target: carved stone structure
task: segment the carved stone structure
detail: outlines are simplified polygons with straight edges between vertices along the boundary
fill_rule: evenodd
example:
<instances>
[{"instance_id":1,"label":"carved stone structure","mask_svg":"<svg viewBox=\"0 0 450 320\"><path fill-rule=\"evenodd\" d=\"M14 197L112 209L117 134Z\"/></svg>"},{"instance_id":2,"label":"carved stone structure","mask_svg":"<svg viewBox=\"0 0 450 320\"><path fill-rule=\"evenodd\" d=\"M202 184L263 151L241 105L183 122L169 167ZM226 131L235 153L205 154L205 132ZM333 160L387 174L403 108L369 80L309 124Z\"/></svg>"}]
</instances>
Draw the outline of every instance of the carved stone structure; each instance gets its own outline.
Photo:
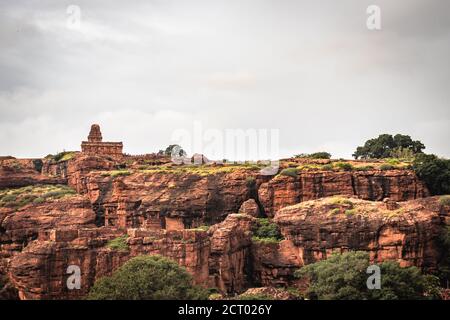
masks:
<instances>
[{"instance_id":1,"label":"carved stone structure","mask_svg":"<svg viewBox=\"0 0 450 320\"><path fill-rule=\"evenodd\" d=\"M100 127L98 124L92 124L90 132L88 136L88 141L83 141L81 146L82 152L91 155L97 155L113 157L115 158L123 156L122 149L123 151L123 146L122 142L103 142Z\"/></svg>"}]
</instances>

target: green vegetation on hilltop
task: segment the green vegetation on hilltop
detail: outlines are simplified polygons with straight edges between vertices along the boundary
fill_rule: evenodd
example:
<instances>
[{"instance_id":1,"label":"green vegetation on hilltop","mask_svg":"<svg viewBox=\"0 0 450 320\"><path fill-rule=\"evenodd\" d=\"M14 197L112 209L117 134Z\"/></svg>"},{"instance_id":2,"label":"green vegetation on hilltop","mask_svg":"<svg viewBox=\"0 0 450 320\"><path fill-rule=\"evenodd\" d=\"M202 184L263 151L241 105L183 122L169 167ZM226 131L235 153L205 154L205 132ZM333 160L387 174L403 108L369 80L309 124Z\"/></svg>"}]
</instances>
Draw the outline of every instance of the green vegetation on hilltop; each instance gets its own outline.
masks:
<instances>
[{"instance_id":1,"label":"green vegetation on hilltop","mask_svg":"<svg viewBox=\"0 0 450 320\"><path fill-rule=\"evenodd\" d=\"M55 162L60 162L67 161L73 158L77 153L78 152L68 151L64 151L62 152L55 154L57 155L53 155L49 154L44 158L49 159Z\"/></svg>"},{"instance_id":2,"label":"green vegetation on hilltop","mask_svg":"<svg viewBox=\"0 0 450 320\"><path fill-rule=\"evenodd\" d=\"M299 154L294 156L294 158L301 158L318 159L329 159L331 158L331 154L327 152L315 152L317 153L305 154Z\"/></svg>"},{"instance_id":3,"label":"green vegetation on hilltop","mask_svg":"<svg viewBox=\"0 0 450 320\"><path fill-rule=\"evenodd\" d=\"M420 141L413 141L410 136L407 135L397 134L393 136L389 134L381 134L376 138L367 140L363 146L359 146L353 154L354 159L360 158L365 159L377 159L404 156L410 157L417 154L420 154L425 147Z\"/></svg>"},{"instance_id":4,"label":"green vegetation on hilltop","mask_svg":"<svg viewBox=\"0 0 450 320\"><path fill-rule=\"evenodd\" d=\"M440 158L435 155L431 154L421 154L416 156L413 162L413 168L419 178L425 183L429 190L433 195L450 194L450 159L446 159Z\"/></svg>"},{"instance_id":5,"label":"green vegetation on hilltop","mask_svg":"<svg viewBox=\"0 0 450 320\"><path fill-rule=\"evenodd\" d=\"M185 268L181 267L174 261L159 255L155 255L149 256L143 255L132 258L117 270L110 276L104 277L96 281L88 294L87 299L92 300L206 300L209 294L208 290L202 288L194 285L192 277Z\"/></svg>"},{"instance_id":6,"label":"green vegetation on hilltop","mask_svg":"<svg viewBox=\"0 0 450 320\"><path fill-rule=\"evenodd\" d=\"M40 204L50 200L60 199L67 196L71 196L76 194L76 191L69 187L64 185L38 185L34 186L29 186L20 188L8 189L0 190L0 207L6 207L11 208L18 209L32 203L36 204Z\"/></svg>"},{"instance_id":7,"label":"green vegetation on hilltop","mask_svg":"<svg viewBox=\"0 0 450 320\"><path fill-rule=\"evenodd\" d=\"M200 176L206 176L224 173L230 173L239 170L260 171L263 167L263 165L249 163L247 164L238 164L216 165L177 165L179 166L168 165L154 166L142 167L139 172L150 174L158 173L169 174L194 174ZM248 183L251 181L247 181Z\"/></svg>"},{"instance_id":8,"label":"green vegetation on hilltop","mask_svg":"<svg viewBox=\"0 0 450 320\"><path fill-rule=\"evenodd\" d=\"M300 171L296 168L288 168L284 169L278 174L282 176L287 176L295 178L298 176L298 171Z\"/></svg>"}]
</instances>

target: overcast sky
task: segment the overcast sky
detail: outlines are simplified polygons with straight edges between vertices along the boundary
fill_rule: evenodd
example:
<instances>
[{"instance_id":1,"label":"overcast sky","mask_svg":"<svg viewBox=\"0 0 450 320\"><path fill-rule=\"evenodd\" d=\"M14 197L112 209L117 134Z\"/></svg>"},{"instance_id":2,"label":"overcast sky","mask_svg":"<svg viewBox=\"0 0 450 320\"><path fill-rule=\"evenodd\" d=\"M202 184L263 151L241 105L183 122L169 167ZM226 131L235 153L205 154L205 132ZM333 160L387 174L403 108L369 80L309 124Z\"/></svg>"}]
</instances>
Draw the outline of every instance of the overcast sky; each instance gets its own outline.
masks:
<instances>
[{"instance_id":1,"label":"overcast sky","mask_svg":"<svg viewBox=\"0 0 450 320\"><path fill-rule=\"evenodd\" d=\"M194 123L200 123L204 129L279 129L280 156L325 150L337 157L350 158L353 151L366 140L382 133L404 133L420 140L427 146L427 152L449 157L450 81L450 6L449 0L340 0L319 1L259 0L195 0L119 1L97 0L75 1L12 1L0 0L0 154L21 157L38 157L64 150L80 150L80 141L86 139L91 123L100 123L105 141L124 141L124 152L135 154L154 152L170 144L174 131L181 129L192 130ZM367 6L376 3L381 9L381 31L370 31L366 26ZM68 5L77 5L82 10L79 29L68 28ZM193 148L186 146L189 152L203 152Z\"/></svg>"}]
</instances>

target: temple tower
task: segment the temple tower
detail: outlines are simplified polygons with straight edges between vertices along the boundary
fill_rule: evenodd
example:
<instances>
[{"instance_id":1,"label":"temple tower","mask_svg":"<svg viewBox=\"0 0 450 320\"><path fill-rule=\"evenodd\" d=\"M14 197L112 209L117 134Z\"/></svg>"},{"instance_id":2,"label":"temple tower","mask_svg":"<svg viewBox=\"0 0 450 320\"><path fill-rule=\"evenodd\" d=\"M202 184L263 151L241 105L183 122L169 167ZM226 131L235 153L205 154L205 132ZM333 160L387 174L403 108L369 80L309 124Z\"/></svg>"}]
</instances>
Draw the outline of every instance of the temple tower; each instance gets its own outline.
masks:
<instances>
[{"instance_id":1,"label":"temple tower","mask_svg":"<svg viewBox=\"0 0 450 320\"><path fill-rule=\"evenodd\" d=\"M88 136L88 141L91 142L102 142L102 136L100 128L101 127L97 124L92 124L90 132Z\"/></svg>"},{"instance_id":2,"label":"temple tower","mask_svg":"<svg viewBox=\"0 0 450 320\"><path fill-rule=\"evenodd\" d=\"M90 155L101 156L105 156L113 158L121 158L123 155L122 151L123 147L122 142L103 142L100 127L98 124L93 124L91 127L90 132L88 136L88 141L83 141L81 145L82 153Z\"/></svg>"}]
</instances>

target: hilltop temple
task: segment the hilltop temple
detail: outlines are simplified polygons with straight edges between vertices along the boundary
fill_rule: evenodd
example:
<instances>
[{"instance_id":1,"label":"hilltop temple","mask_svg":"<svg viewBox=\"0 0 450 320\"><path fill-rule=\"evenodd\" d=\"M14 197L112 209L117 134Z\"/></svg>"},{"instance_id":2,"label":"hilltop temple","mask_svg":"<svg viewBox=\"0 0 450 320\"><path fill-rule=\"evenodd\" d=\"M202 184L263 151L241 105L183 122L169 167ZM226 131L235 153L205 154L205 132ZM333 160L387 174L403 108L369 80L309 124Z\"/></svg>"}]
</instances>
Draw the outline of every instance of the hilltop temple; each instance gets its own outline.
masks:
<instances>
[{"instance_id":1,"label":"hilltop temple","mask_svg":"<svg viewBox=\"0 0 450 320\"><path fill-rule=\"evenodd\" d=\"M97 155L114 157L115 158L123 156L122 150L123 150L123 142L103 142L100 127L98 124L92 124L90 132L88 136L88 141L82 141L81 148L82 152L91 155Z\"/></svg>"}]
</instances>

